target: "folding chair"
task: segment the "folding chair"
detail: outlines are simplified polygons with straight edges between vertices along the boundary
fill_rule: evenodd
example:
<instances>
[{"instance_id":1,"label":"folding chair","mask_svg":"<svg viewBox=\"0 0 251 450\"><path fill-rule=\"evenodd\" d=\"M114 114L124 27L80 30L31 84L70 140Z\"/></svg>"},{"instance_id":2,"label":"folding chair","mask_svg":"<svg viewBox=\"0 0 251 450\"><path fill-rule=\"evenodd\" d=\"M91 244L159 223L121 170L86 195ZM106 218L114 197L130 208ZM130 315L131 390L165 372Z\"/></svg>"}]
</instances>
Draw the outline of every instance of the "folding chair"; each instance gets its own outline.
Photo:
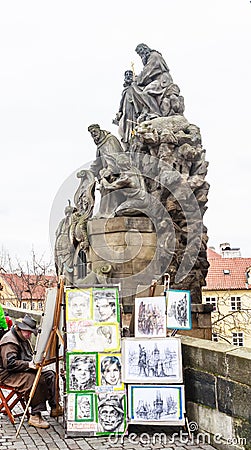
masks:
<instances>
[{"instance_id":1,"label":"folding chair","mask_svg":"<svg viewBox=\"0 0 251 450\"><path fill-rule=\"evenodd\" d=\"M16 423L15 422L15 417L23 416L24 411L26 407L26 403L23 396L14 388L7 385L0 384L0 413L7 414L12 424ZM16 405L20 406L20 404L22 408L22 412L14 411L16 412L12 411ZM29 418L30 414L27 410L27 417Z\"/></svg>"}]
</instances>

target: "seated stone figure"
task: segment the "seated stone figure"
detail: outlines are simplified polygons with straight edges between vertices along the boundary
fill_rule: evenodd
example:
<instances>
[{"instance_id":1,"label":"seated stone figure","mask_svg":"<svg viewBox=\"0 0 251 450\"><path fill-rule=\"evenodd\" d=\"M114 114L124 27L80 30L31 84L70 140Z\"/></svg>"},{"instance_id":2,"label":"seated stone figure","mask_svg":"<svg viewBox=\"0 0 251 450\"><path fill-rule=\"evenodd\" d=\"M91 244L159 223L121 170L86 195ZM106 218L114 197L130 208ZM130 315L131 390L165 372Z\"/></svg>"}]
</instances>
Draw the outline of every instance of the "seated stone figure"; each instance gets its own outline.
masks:
<instances>
[{"instance_id":1,"label":"seated stone figure","mask_svg":"<svg viewBox=\"0 0 251 450\"><path fill-rule=\"evenodd\" d=\"M180 91L178 86L174 84L167 65L162 55L158 51L150 49L147 45L142 43L136 47L136 51L141 58L143 63L143 68L140 74L133 79L132 71L125 71L125 77L124 88L122 95L119 111L116 117L122 142L128 147L130 143L132 132L137 123L157 117L179 114L183 114L184 110L184 101L183 97L179 95Z\"/></svg>"}]
</instances>

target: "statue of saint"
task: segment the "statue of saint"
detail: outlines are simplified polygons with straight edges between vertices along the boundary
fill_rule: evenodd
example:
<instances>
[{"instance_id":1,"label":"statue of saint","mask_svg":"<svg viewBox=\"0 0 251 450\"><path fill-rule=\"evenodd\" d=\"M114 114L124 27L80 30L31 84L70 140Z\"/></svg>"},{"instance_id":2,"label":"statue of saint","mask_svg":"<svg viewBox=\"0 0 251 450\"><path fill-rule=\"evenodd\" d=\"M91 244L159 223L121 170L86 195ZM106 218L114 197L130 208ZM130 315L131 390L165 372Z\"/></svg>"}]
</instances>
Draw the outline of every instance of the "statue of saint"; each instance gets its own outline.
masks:
<instances>
[{"instance_id":1,"label":"statue of saint","mask_svg":"<svg viewBox=\"0 0 251 450\"><path fill-rule=\"evenodd\" d=\"M55 251L55 262L57 275L64 275L68 281L71 281L73 276L73 260L75 249L73 244L72 231L73 219L73 215L76 211L76 207L72 207L69 200L69 205L65 209L65 218L61 220L56 231Z\"/></svg>"},{"instance_id":2,"label":"statue of saint","mask_svg":"<svg viewBox=\"0 0 251 450\"><path fill-rule=\"evenodd\" d=\"M125 153L117 156L117 169L112 180L108 181L105 177L101 181L104 195L103 200L103 204L105 207L105 217L109 217L126 215L142 215L144 211L149 205L149 199L147 195L144 179L139 170L131 164L129 156Z\"/></svg>"},{"instance_id":3,"label":"statue of saint","mask_svg":"<svg viewBox=\"0 0 251 450\"><path fill-rule=\"evenodd\" d=\"M97 124L93 124L88 127L88 131L89 131L94 141L97 146L96 159L91 165L89 169L97 179L99 183L98 187L100 191L101 198L99 212L95 217L107 217L106 206L104 200L105 193L103 184L102 180L107 180L108 184L114 180L114 174L117 173L117 163L116 165L117 156L124 153L124 151L118 139L108 131L100 129L100 126Z\"/></svg>"},{"instance_id":4,"label":"statue of saint","mask_svg":"<svg viewBox=\"0 0 251 450\"><path fill-rule=\"evenodd\" d=\"M137 118L141 111L135 109L134 98L134 89L132 85L134 79L132 70L127 70L124 74L124 82L123 86L124 88L121 99L118 114L117 112L116 117L113 121L114 124L119 126L118 131L121 137L121 141L126 151L129 149L129 145L131 140L132 134L134 128L137 123Z\"/></svg>"},{"instance_id":5,"label":"statue of saint","mask_svg":"<svg viewBox=\"0 0 251 450\"><path fill-rule=\"evenodd\" d=\"M113 123L118 124L122 142L125 143L126 150L128 150L133 132L133 130L138 123L158 117L184 113L184 101L183 97L179 95L180 91L177 85L174 84L167 65L160 52L149 48L146 44L141 43L136 48L136 52L142 58L143 68L141 73L134 78L132 71L126 71L123 91L119 110Z\"/></svg>"},{"instance_id":6,"label":"statue of saint","mask_svg":"<svg viewBox=\"0 0 251 450\"><path fill-rule=\"evenodd\" d=\"M119 141L116 137L106 130L102 130L98 124L93 124L88 127L88 131L89 131L94 141L97 146L96 158L94 162L90 165L90 170L99 181L103 176L109 177L116 167L116 158L119 153L123 153L124 151Z\"/></svg>"}]
</instances>

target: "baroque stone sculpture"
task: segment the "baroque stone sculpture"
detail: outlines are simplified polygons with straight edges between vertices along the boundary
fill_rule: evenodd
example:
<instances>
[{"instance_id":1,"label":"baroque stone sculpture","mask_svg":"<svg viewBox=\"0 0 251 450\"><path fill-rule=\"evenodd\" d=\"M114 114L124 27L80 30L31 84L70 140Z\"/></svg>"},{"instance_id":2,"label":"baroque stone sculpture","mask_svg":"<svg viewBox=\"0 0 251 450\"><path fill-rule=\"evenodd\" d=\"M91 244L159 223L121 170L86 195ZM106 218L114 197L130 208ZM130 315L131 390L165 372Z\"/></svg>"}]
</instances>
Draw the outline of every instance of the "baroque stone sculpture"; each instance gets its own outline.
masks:
<instances>
[{"instance_id":1,"label":"baroque stone sculpture","mask_svg":"<svg viewBox=\"0 0 251 450\"><path fill-rule=\"evenodd\" d=\"M143 65L141 73L136 76L130 69L125 72L124 86L118 112L113 122L118 125L121 142L109 132L101 129L98 124L90 125L88 129L97 147L96 159L91 165L89 170L78 174L80 185L74 197L75 207L67 212L66 217L58 228L55 250L58 272L67 271L68 276L72 272L71 282L76 283L75 268L81 251L86 254L87 270L86 277L82 277L81 282L96 280L102 266L101 262L109 264L109 280L117 280L124 277L123 272L127 263L128 276L135 288L142 280L142 268L136 269L137 263L129 267L129 258L133 259L137 248L129 243L122 256L113 245L113 251L104 251L106 245L102 236L108 236L106 227L108 223L109 232L113 231L113 225L107 220L118 217L122 218L131 217L131 221L117 222L123 225L123 230L140 227L139 223L144 224L144 231L156 234L156 247L147 277L154 274L161 279L166 271L170 277L170 287L174 289L187 289L191 291L193 303L201 303L201 288L205 283L208 267L206 251L207 245L207 230L203 223L209 187L206 177L208 164L206 160L199 128L184 117L184 99L180 94L180 89L173 81L168 66L160 53L144 44L139 44L136 48L137 54L141 57ZM95 183L101 198L98 212L93 216ZM92 249L100 238L100 248L103 252L99 259ZM144 237L142 247L147 248L148 238ZM152 232L149 222L145 222L147 217L153 225ZM117 237L112 234L112 246ZM68 244L68 255L63 254Z\"/></svg>"}]
</instances>

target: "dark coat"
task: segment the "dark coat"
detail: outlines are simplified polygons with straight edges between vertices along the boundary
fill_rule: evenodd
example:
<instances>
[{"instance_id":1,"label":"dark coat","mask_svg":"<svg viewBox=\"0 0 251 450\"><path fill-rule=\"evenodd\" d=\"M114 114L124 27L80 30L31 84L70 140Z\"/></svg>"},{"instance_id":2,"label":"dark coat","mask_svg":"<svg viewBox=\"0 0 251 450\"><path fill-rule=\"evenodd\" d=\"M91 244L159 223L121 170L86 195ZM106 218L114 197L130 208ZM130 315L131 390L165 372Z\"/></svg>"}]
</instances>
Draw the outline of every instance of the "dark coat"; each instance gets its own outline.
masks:
<instances>
[{"instance_id":1,"label":"dark coat","mask_svg":"<svg viewBox=\"0 0 251 450\"><path fill-rule=\"evenodd\" d=\"M0 383L2 383L18 389L21 394L28 394L33 385L34 380L37 372L29 368L29 362L33 359L33 354L30 342L23 339L21 334L13 326L2 338L0 342Z\"/></svg>"}]
</instances>

